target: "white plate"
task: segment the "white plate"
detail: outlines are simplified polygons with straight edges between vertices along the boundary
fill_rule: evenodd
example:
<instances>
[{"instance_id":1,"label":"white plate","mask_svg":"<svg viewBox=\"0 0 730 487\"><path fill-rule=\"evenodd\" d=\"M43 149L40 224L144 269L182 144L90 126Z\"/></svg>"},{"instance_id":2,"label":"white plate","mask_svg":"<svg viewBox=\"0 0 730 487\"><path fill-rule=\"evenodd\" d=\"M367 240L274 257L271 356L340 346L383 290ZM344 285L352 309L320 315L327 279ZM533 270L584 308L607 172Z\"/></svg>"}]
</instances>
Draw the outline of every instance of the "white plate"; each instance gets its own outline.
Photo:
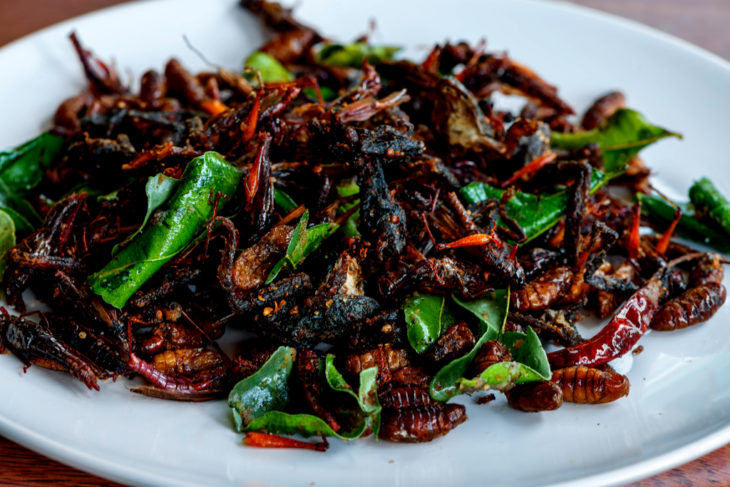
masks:
<instances>
[{"instance_id":1,"label":"white plate","mask_svg":"<svg viewBox=\"0 0 730 487\"><path fill-rule=\"evenodd\" d=\"M345 444L334 440L329 453L260 450L242 447L224 402L198 404L165 402L131 394L125 381L105 384L97 394L65 376L32 366L26 375L14 357L0 356L0 433L56 459L109 478L135 484L184 485L482 485L615 485L650 475L698 457L730 441L730 341L727 330L730 305L707 324L668 334L652 333L642 341L645 351L633 359L631 396L606 406L565 405L555 413L525 414L506 408L502 400L483 406L468 405L469 420L446 437L428 444L403 445L367 440ZM375 41L411 46L407 53L421 58L426 52L419 48L445 39L474 41L486 34L491 49L504 49L560 87L560 94L580 110L605 91L619 87L627 93L631 105L659 124L684 133L685 141L664 140L644 153L661 186L675 196L682 196L693 178L708 174L728 194L730 187L726 144L730 130L730 70L725 62L683 42L629 22L571 5L526 0L442 2L430 0L347 2L306 0L297 12L302 19L345 41L365 31L369 17L377 18ZM47 123L60 100L81 90L84 80L66 36L72 29L104 59L114 57L122 72L138 75L150 66L160 69L171 55L195 71L206 67L183 43L183 34L212 61L235 71L262 39L259 24L239 9L234 1L211 2L187 1L126 4L54 26L0 49L0 147L13 145L36 135Z\"/></svg>"}]
</instances>

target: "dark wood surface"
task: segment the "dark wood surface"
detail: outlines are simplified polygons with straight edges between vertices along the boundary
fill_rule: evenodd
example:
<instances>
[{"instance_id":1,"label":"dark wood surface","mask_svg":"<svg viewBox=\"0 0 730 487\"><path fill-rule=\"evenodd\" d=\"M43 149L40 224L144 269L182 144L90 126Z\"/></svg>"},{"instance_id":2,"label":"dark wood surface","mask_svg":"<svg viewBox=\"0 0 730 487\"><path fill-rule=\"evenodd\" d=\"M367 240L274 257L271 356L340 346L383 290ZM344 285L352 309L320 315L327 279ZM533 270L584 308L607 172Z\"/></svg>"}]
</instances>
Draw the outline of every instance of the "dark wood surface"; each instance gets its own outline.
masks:
<instances>
[{"instance_id":1,"label":"dark wood surface","mask_svg":"<svg viewBox=\"0 0 730 487\"><path fill-rule=\"evenodd\" d=\"M568 0L572 3L584 5L633 19L671 33L707 49L730 60L730 0ZM88 474L56 462L0 437L0 485L15 486L116 486L120 485ZM83 13L119 3L124 0L0 0L0 46L43 27ZM686 465L636 483L631 487L702 487L730 485L730 444Z\"/></svg>"}]
</instances>

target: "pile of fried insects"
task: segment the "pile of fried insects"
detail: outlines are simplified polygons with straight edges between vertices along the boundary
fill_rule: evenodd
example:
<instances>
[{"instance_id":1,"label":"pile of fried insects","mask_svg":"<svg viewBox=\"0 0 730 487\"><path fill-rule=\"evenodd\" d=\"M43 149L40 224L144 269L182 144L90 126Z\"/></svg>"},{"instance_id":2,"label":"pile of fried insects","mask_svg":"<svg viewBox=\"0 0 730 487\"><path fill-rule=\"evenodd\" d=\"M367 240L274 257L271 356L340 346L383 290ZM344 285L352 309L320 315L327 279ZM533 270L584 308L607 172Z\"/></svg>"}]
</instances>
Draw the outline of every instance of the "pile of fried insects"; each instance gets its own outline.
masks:
<instances>
[{"instance_id":1,"label":"pile of fried insects","mask_svg":"<svg viewBox=\"0 0 730 487\"><path fill-rule=\"evenodd\" d=\"M553 86L505 54L486 52L484 42L436 44L421 63L395 59L398 47L370 44L366 35L349 44L336 43L294 19L288 9L265 0L244 0L241 6L260 18L273 36L236 73L222 69L192 75L174 58L160 72L144 72L138 93L70 35L89 84L84 91L60 104L49 132L0 155L0 234L6 301L16 312L0 311L0 346L28 364L64 371L96 390L100 380L140 376L145 382L133 391L161 399L200 401L227 398L237 427L251 446L327 448L326 436L349 440L369 435L398 442L428 442L466 421L465 408L448 400L468 393L484 404L503 392L511 408L529 412L555 410L565 401L589 404L608 403L629 394L629 380L607 364L633 350L645 331L681 329L709 319L725 301L722 255L694 250L670 239L676 233L725 252L730 238L730 204L705 177L692 184L688 203L676 204L654 190L638 152L651 143L677 134L651 124L615 91L597 99L579 122ZM519 114L496 109L492 102L495 91L524 97L526 104ZM573 325L591 313L608 322L594 337L584 340ZM228 329L238 339L229 354L216 343ZM302 442L282 435L323 436L322 443ZM51 312L31 310L28 290Z\"/></svg>"}]
</instances>

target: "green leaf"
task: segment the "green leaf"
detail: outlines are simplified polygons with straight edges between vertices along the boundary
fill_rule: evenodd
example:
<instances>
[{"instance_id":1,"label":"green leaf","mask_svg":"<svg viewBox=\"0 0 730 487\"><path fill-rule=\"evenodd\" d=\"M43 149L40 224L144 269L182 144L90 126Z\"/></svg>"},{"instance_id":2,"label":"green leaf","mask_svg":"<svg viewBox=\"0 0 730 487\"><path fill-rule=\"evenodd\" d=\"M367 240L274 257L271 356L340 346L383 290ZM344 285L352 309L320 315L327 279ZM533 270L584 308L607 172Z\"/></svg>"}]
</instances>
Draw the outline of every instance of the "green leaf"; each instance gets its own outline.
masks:
<instances>
[{"instance_id":1,"label":"green leaf","mask_svg":"<svg viewBox=\"0 0 730 487\"><path fill-rule=\"evenodd\" d=\"M359 376L360 383L358 393L354 391L334 365L334 355L326 356L324 371L326 382L334 391L346 394L355 400L358 411L343 411L350 426L350 430L335 432L319 417L308 414L296 414L280 411L287 407L289 398L289 386L288 382L295 356L295 349L281 346L257 372L236 384L229 396L229 402L238 431L264 431L275 434L299 434L305 436L329 436L346 440L359 438L370 424L377 433L381 408L377 398L377 366L362 371Z\"/></svg>"},{"instance_id":2,"label":"green leaf","mask_svg":"<svg viewBox=\"0 0 730 487\"><path fill-rule=\"evenodd\" d=\"M273 410L282 409L287 405L289 399L288 395L289 391L288 379L292 369L296 355L296 350L290 347L280 346L263 365L253 374L237 383L231 391L228 400L238 431L242 431L256 419Z\"/></svg>"},{"instance_id":3,"label":"green leaf","mask_svg":"<svg viewBox=\"0 0 730 487\"><path fill-rule=\"evenodd\" d=\"M407 335L410 345L417 353L422 354L432 346L445 330L455 322L455 318L447 306L445 296L415 293L406 298L402 306L407 326Z\"/></svg>"},{"instance_id":4,"label":"green leaf","mask_svg":"<svg viewBox=\"0 0 730 487\"><path fill-rule=\"evenodd\" d=\"M149 225L126 247L119 252L105 267L88 278L91 289L108 303L118 308L122 308L128 299L156 272L168 261L191 242L203 229L214 213L215 194L220 193L229 198L233 197L240 180L240 171L224 160L222 156L214 152L208 152L194 159L188 164L178 187L165 206L160 218ZM226 204L226 198L220 198L218 205L219 210Z\"/></svg>"},{"instance_id":5,"label":"green leaf","mask_svg":"<svg viewBox=\"0 0 730 487\"><path fill-rule=\"evenodd\" d=\"M318 436L335 437L344 440L350 440L358 438L366 431L368 425L367 421L363 419L357 422L350 430L338 432L333 431L326 422L316 416L308 414L292 414L280 411L270 411L250 423L243 431L262 431L274 434L292 435L297 434L305 437Z\"/></svg>"},{"instance_id":6,"label":"green leaf","mask_svg":"<svg viewBox=\"0 0 730 487\"><path fill-rule=\"evenodd\" d=\"M122 242L116 245L112 250L112 255L114 255L136 237L145 227L150 217L154 211L167 201L174 192L181 180L179 180L160 173L149 177L145 186L145 190L147 198L147 210L144 218L140 226L135 232Z\"/></svg>"},{"instance_id":7,"label":"green leaf","mask_svg":"<svg viewBox=\"0 0 730 487\"><path fill-rule=\"evenodd\" d=\"M274 196L275 204L279 206L283 211L287 213L297 208L298 206L291 196L282 190L274 187Z\"/></svg>"},{"instance_id":8,"label":"green leaf","mask_svg":"<svg viewBox=\"0 0 730 487\"><path fill-rule=\"evenodd\" d=\"M730 239L725 233L707 225L695 217L694 210L691 206L684 204L679 204L683 211L681 218L676 227L677 233L688 239L705 244L725 253L730 253ZM637 194L637 199L641 204L642 214L660 228L667 228L674 218L675 207L659 196Z\"/></svg>"},{"instance_id":9,"label":"green leaf","mask_svg":"<svg viewBox=\"0 0 730 487\"><path fill-rule=\"evenodd\" d=\"M327 222L310 227L306 231L304 244L294 248L291 254L291 260L294 269L299 265L310 255L321 246L324 241L336 232L339 227L336 223Z\"/></svg>"},{"instance_id":10,"label":"green leaf","mask_svg":"<svg viewBox=\"0 0 730 487\"><path fill-rule=\"evenodd\" d=\"M519 225L527 237L526 243L535 238L559 222L566 210L569 196L565 189L551 194L535 194L520 192L515 192L513 197L504 204L506 214ZM506 190L478 182L473 182L458 191L466 202L471 204L492 199L501 200ZM594 193L600 187L607 183L610 178L599 170L593 170L591 180L590 192ZM499 220L498 224L505 225Z\"/></svg>"},{"instance_id":11,"label":"green leaf","mask_svg":"<svg viewBox=\"0 0 730 487\"><path fill-rule=\"evenodd\" d=\"M391 58L402 49L396 46L376 45L371 45L361 42L355 42L348 44L331 43L325 42L315 47L315 59L318 63L330 66L336 66L357 68L361 68L366 58L370 64L375 65Z\"/></svg>"},{"instance_id":12,"label":"green leaf","mask_svg":"<svg viewBox=\"0 0 730 487\"><path fill-rule=\"evenodd\" d=\"M255 51L245 61L244 66L257 70L260 74L264 83L279 82L287 82L295 80L295 76L286 69L277 59L270 55L260 51ZM247 76L251 81L256 81L256 77Z\"/></svg>"},{"instance_id":13,"label":"green leaf","mask_svg":"<svg viewBox=\"0 0 730 487\"><path fill-rule=\"evenodd\" d=\"M371 367L362 371L359 375L360 383L359 391L356 395L351 386L347 383L342 375L336 368L334 364L334 354L328 354L325 359L325 377L327 382L331 388L337 391L346 393L356 400L359 406L362 411L369 414L377 412L381 409L378 399L376 389L377 367Z\"/></svg>"},{"instance_id":14,"label":"green leaf","mask_svg":"<svg viewBox=\"0 0 730 487\"><path fill-rule=\"evenodd\" d=\"M11 193L15 193L27 191L38 185L42 179L43 169L51 166L60 153L64 138L45 132L23 144L12 149L0 152L0 179L5 184L5 189Z\"/></svg>"},{"instance_id":15,"label":"green leaf","mask_svg":"<svg viewBox=\"0 0 730 487\"><path fill-rule=\"evenodd\" d=\"M604 170L610 174L619 173L624 171L628 162L644 148L661 139L668 137L682 137L681 135L649 123L643 115L633 110L624 108L617 111L608 120L604 127L584 132L570 133L552 132L552 146L567 149L577 149L593 143L598 144L602 153Z\"/></svg>"},{"instance_id":16,"label":"green leaf","mask_svg":"<svg viewBox=\"0 0 730 487\"><path fill-rule=\"evenodd\" d=\"M4 281L4 273L7 266L7 253L16 243L16 233L14 221L10 215L4 211L0 210L0 282Z\"/></svg>"},{"instance_id":17,"label":"green leaf","mask_svg":"<svg viewBox=\"0 0 730 487\"><path fill-rule=\"evenodd\" d=\"M360 190L359 185L353 180L345 184L339 185L336 188L337 193L340 198L345 198L359 194Z\"/></svg>"},{"instance_id":18,"label":"green leaf","mask_svg":"<svg viewBox=\"0 0 730 487\"><path fill-rule=\"evenodd\" d=\"M360 217L360 210L358 207L348 218L342 226L342 233L347 237L360 237L361 235L358 229L358 224ZM360 189L354 178L342 184L338 185L336 188L339 198L348 198L359 194ZM337 210L338 215L343 214L349 211L353 208L360 205L360 199L355 199L353 200L342 204Z\"/></svg>"},{"instance_id":19,"label":"green leaf","mask_svg":"<svg viewBox=\"0 0 730 487\"><path fill-rule=\"evenodd\" d=\"M42 221L33 207L25 198L27 192L35 187L41 182L44 169L50 167L58 157L63 143L63 138L46 132L17 147L0 152L0 208L12 218L18 235L26 235L34 231L36 226Z\"/></svg>"},{"instance_id":20,"label":"green leaf","mask_svg":"<svg viewBox=\"0 0 730 487\"><path fill-rule=\"evenodd\" d=\"M711 220L715 223L730 236L730 203L718 190L708 178L704 177L693 183L689 190L689 197L695 208L699 210Z\"/></svg>"},{"instance_id":21,"label":"green leaf","mask_svg":"<svg viewBox=\"0 0 730 487\"><path fill-rule=\"evenodd\" d=\"M539 338L532 328L528 326L527 333L513 332L505 332L499 340L507 346L514 360L529 367L533 370L544 380L548 380L551 376L551 372L548 360Z\"/></svg>"},{"instance_id":22,"label":"green leaf","mask_svg":"<svg viewBox=\"0 0 730 487\"><path fill-rule=\"evenodd\" d=\"M37 226L41 224L42 220L30 203L20 195L14 195L4 192L2 181L0 181L0 209L4 211L13 219L17 236L24 236L33 232Z\"/></svg>"},{"instance_id":23,"label":"green leaf","mask_svg":"<svg viewBox=\"0 0 730 487\"><path fill-rule=\"evenodd\" d=\"M468 311L478 319L479 327L479 335L482 335L490 330L498 335L502 334L502 328L504 321L502 317L504 313L503 304L500 300L495 300L493 296L489 295L468 301L460 299L456 294L451 296L456 304ZM495 315L497 319L492 319Z\"/></svg>"},{"instance_id":24,"label":"green leaf","mask_svg":"<svg viewBox=\"0 0 730 487\"><path fill-rule=\"evenodd\" d=\"M430 386L430 393L432 398L439 401L446 401L459 393L457 381L462 378L469 368L481 346L487 341L498 338L498 330L502 330L507 317L509 306L509 289L495 290L479 300L491 300L492 302L486 315L486 323L480 321L480 327L483 332L470 352L450 362L441 368L432 379ZM486 310L486 303L482 302L478 308Z\"/></svg>"},{"instance_id":25,"label":"green leaf","mask_svg":"<svg viewBox=\"0 0 730 487\"><path fill-rule=\"evenodd\" d=\"M469 393L493 389L501 391L507 391L516 384L547 380L551 379L551 372L547 358L539 339L530 326L527 333L511 332L504 333L501 340L507 347L512 355L514 361L496 363L486 369L476 377L471 379L461 378L457 380L457 387L458 393Z\"/></svg>"},{"instance_id":26,"label":"green leaf","mask_svg":"<svg viewBox=\"0 0 730 487\"><path fill-rule=\"evenodd\" d=\"M345 393L351 396L357 403L362 413L368 416L373 429L374 435L377 437L380 425L380 415L382 409L378 399L377 388L377 366L366 369L360 372L359 377L359 389L357 395L353 390L351 386L347 383L342 375L336 368L334 364L334 355L328 354L325 359L325 377L328 384L333 390Z\"/></svg>"},{"instance_id":27,"label":"green leaf","mask_svg":"<svg viewBox=\"0 0 730 487\"><path fill-rule=\"evenodd\" d=\"M326 86L320 86L320 93L324 101L327 102L335 100L339 95L332 89ZM310 87L305 87L302 91L305 95L311 99L311 100L318 101L318 99L315 88Z\"/></svg>"},{"instance_id":28,"label":"green leaf","mask_svg":"<svg viewBox=\"0 0 730 487\"><path fill-rule=\"evenodd\" d=\"M285 255L281 260L277 262L268 275L265 284L269 284L275 280L280 271L285 267L294 270L330 236L340 227L334 223L323 223L307 228L309 214L306 210L294 230Z\"/></svg>"},{"instance_id":29,"label":"green leaf","mask_svg":"<svg viewBox=\"0 0 730 487\"><path fill-rule=\"evenodd\" d=\"M342 226L342 230L343 234L347 237L360 237L361 234L358 228L359 224L360 214L360 208L354 211ZM359 206L359 200L356 200L355 204Z\"/></svg>"}]
</instances>

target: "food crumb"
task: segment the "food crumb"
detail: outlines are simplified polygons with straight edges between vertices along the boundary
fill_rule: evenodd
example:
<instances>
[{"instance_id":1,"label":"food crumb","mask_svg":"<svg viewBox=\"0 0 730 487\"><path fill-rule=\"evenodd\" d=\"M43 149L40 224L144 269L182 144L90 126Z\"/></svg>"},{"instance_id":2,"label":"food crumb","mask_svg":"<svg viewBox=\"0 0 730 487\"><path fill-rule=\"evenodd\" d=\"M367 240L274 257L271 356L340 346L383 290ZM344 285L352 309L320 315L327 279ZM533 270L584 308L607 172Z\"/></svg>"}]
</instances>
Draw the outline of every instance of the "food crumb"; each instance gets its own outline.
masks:
<instances>
[{"instance_id":1,"label":"food crumb","mask_svg":"<svg viewBox=\"0 0 730 487\"><path fill-rule=\"evenodd\" d=\"M644 348L643 345L640 345L636 347L632 352L633 355L637 355L643 352Z\"/></svg>"},{"instance_id":2,"label":"food crumb","mask_svg":"<svg viewBox=\"0 0 730 487\"><path fill-rule=\"evenodd\" d=\"M495 400L495 396L492 392L492 394L490 394L478 397L475 400L476 403L481 405L486 404L494 400Z\"/></svg>"},{"instance_id":3,"label":"food crumb","mask_svg":"<svg viewBox=\"0 0 730 487\"><path fill-rule=\"evenodd\" d=\"M393 461L395 460L392 459L388 460L389 465L390 464L392 464L395 462Z\"/></svg>"}]
</instances>

